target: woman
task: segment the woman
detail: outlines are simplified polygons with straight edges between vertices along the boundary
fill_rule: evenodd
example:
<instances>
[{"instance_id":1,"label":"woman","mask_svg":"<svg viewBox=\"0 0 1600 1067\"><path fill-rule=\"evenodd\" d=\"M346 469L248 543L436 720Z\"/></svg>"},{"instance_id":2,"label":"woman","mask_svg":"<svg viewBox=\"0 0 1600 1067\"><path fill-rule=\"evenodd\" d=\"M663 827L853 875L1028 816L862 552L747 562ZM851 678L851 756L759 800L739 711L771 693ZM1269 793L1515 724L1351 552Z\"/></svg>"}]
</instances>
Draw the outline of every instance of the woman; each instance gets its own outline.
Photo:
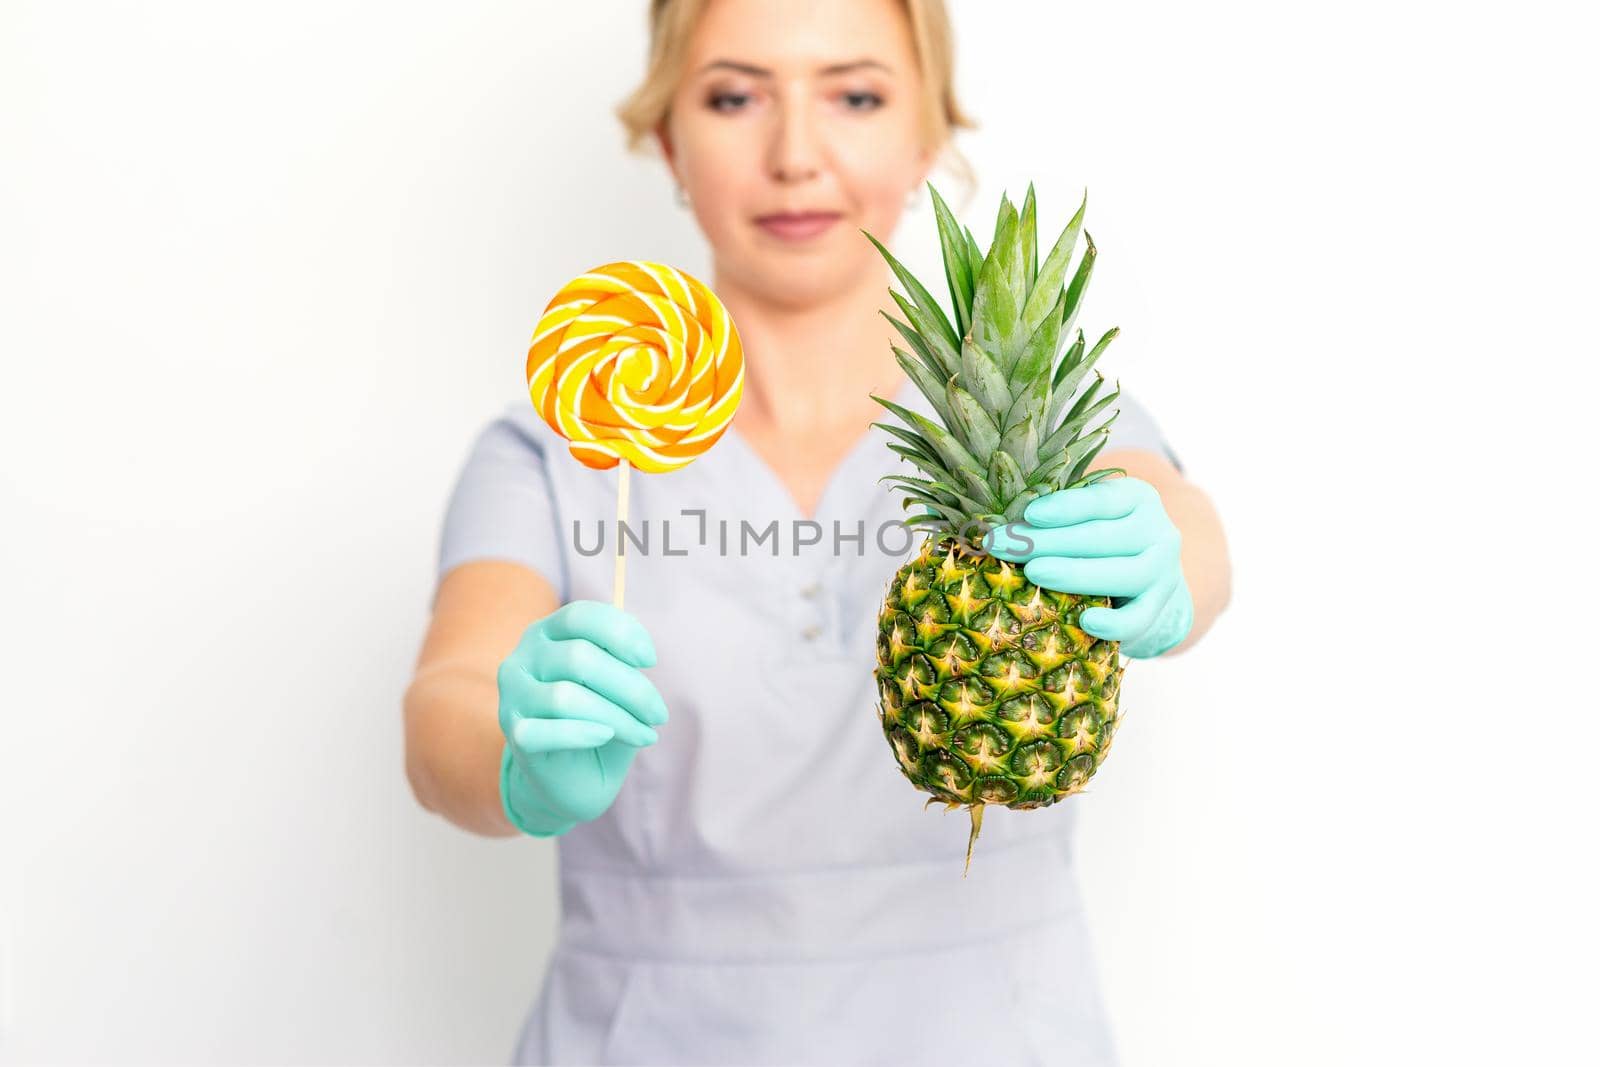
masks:
<instances>
[{"instance_id":1,"label":"woman","mask_svg":"<svg viewBox=\"0 0 1600 1067\"><path fill-rule=\"evenodd\" d=\"M737 322L748 362L743 400L730 430L712 451L672 476L635 478L631 518L671 529L681 556L656 552L629 568L626 613L610 607L611 560L593 552L593 532L614 506L615 476L576 464L527 403L515 405L480 436L449 503L433 619L406 702L408 773L420 803L475 833L559 838L561 935L515 1055L520 1063L1108 1063L1114 1058L1096 987L1070 857L1073 806L990 813L968 879L959 874L965 829L925 808L898 772L873 714L874 612L904 547L850 539L904 514L877 477L895 468L870 394L920 401L891 355L886 265L859 231L889 234L964 119L953 98L949 26L939 0L654 1L648 78L620 112L636 143L653 136L714 252L713 287ZM1195 642L1227 601L1228 569L1221 528L1207 500L1176 468L1153 421L1125 396L1100 466L1124 468L1148 503L1105 527L1120 534L1114 554L1151 560L1150 591L1101 616L1129 653L1151 655ZM1092 582L1101 559L1077 559L1042 523L1028 561L1037 582ZM821 544L750 545L742 526L764 532L775 519L781 532L817 522Z\"/></svg>"}]
</instances>

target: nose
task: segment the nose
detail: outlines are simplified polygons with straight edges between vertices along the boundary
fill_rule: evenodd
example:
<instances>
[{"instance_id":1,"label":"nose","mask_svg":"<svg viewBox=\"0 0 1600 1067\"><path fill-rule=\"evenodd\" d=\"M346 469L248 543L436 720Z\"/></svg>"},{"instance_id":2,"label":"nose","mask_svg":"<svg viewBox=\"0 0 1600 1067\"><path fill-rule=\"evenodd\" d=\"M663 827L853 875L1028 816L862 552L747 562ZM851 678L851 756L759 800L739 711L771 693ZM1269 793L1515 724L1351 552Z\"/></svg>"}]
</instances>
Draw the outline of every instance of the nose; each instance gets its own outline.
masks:
<instances>
[{"instance_id":1,"label":"nose","mask_svg":"<svg viewBox=\"0 0 1600 1067\"><path fill-rule=\"evenodd\" d=\"M784 183L801 182L815 177L820 171L820 151L809 110L803 103L791 100L778 109L777 125L770 151L770 169L775 180Z\"/></svg>"}]
</instances>

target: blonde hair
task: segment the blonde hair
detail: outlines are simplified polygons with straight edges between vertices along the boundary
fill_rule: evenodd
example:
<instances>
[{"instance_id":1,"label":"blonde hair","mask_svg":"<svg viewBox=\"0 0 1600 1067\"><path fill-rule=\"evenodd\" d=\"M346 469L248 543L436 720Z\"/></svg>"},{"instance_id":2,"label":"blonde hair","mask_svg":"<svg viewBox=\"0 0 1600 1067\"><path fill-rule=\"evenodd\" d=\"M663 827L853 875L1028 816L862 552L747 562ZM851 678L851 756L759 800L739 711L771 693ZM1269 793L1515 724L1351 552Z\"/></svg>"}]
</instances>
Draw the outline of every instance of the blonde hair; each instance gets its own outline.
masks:
<instances>
[{"instance_id":1,"label":"blonde hair","mask_svg":"<svg viewBox=\"0 0 1600 1067\"><path fill-rule=\"evenodd\" d=\"M944 0L900 0L909 18L914 48L921 66L923 89L920 114L924 143L938 147L948 166L961 180L967 200L973 195L977 182L972 166L952 143L956 129L974 129L978 125L957 103L954 88L954 38ZM656 129L666 122L687 55L689 38L709 0L651 0L648 13L650 47L645 77L635 90L614 109L625 129L628 151L640 152Z\"/></svg>"}]
</instances>

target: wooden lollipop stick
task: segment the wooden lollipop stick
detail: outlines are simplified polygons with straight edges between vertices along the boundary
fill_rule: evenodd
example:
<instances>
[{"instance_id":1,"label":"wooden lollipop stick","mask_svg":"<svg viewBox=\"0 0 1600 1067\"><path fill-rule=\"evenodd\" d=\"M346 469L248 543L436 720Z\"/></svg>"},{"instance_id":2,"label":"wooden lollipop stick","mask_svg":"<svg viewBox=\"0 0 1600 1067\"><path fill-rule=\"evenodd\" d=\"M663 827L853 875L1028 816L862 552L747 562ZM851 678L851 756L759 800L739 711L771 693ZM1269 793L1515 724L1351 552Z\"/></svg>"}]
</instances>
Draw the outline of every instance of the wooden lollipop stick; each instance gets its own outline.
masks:
<instances>
[{"instance_id":1,"label":"wooden lollipop stick","mask_svg":"<svg viewBox=\"0 0 1600 1067\"><path fill-rule=\"evenodd\" d=\"M616 535L617 539L614 572L614 583L613 604L619 609L623 608L625 579L625 561L622 532L628 511L629 479L630 463L624 458L618 465L618 486Z\"/></svg>"}]
</instances>

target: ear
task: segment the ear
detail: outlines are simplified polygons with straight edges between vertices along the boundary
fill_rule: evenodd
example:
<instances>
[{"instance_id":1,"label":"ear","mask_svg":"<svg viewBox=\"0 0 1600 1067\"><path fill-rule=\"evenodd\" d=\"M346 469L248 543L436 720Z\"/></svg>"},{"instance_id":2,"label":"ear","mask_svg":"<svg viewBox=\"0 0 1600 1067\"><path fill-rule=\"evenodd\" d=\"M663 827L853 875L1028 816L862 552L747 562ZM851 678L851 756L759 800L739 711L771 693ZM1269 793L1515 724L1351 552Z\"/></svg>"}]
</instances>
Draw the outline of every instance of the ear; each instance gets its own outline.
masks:
<instances>
[{"instance_id":1,"label":"ear","mask_svg":"<svg viewBox=\"0 0 1600 1067\"><path fill-rule=\"evenodd\" d=\"M938 161L939 156L942 150L940 146L931 146L925 145L920 148L918 155L918 168L919 178L916 184L917 190L925 187Z\"/></svg>"},{"instance_id":2,"label":"ear","mask_svg":"<svg viewBox=\"0 0 1600 1067\"><path fill-rule=\"evenodd\" d=\"M673 147L666 123L662 122L658 124L653 132L663 156L676 178L676 171Z\"/></svg>"}]
</instances>

